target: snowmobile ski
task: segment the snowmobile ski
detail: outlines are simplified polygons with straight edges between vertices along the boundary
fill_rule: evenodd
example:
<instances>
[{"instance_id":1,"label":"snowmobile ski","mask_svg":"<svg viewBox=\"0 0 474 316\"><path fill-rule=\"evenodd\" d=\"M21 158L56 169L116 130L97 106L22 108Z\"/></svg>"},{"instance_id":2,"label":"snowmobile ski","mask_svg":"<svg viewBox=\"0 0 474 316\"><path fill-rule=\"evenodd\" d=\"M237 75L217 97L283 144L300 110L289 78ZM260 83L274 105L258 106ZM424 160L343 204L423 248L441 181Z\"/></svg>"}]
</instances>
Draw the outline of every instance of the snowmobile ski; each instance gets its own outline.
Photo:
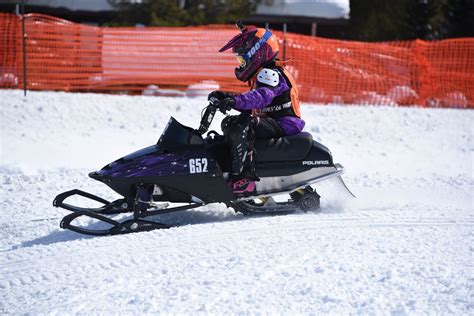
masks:
<instances>
[{"instance_id":1,"label":"snowmobile ski","mask_svg":"<svg viewBox=\"0 0 474 316\"><path fill-rule=\"evenodd\" d=\"M142 219L142 218L153 216L182 211L202 206L200 203L194 203L187 205L168 208L167 205L153 207L153 203L149 203L150 207L145 210L141 210L137 207L137 203L130 204L126 199L121 199L111 202L89 193L79 190L71 190L58 195L53 201L53 205L73 212L62 219L59 226L64 229L68 229L75 232L88 235L99 236L113 235L154 230L173 227L170 225ZM70 204L64 203L65 199L74 195L78 195L104 204L104 206L97 208L86 208L74 206ZM101 229L89 229L71 224L73 220L83 216L91 218L109 225L109 228ZM110 215L124 213L133 212L133 219L129 219L122 222L116 221L104 215Z\"/></svg>"}]
</instances>

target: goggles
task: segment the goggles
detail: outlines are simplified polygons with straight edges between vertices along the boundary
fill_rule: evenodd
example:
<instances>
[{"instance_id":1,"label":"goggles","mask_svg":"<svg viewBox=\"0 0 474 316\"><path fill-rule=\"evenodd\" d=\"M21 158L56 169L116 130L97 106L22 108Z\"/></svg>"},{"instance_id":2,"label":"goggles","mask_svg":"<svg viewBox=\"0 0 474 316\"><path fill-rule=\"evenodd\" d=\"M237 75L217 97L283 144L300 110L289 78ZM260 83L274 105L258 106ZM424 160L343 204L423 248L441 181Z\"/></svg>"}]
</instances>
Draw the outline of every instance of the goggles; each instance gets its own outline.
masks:
<instances>
[{"instance_id":1,"label":"goggles","mask_svg":"<svg viewBox=\"0 0 474 316\"><path fill-rule=\"evenodd\" d=\"M246 61L243 55L235 55L236 58L240 66L241 67L245 67L246 63Z\"/></svg>"}]
</instances>

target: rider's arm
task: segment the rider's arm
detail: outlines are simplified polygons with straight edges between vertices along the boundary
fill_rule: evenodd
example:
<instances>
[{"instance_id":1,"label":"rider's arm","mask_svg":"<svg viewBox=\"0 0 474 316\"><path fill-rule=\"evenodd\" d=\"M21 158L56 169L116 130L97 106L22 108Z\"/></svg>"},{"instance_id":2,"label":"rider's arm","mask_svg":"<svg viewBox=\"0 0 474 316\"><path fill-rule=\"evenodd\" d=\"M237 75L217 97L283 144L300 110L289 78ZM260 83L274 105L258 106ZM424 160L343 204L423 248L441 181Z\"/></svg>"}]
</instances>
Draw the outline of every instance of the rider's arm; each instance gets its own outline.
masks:
<instances>
[{"instance_id":1,"label":"rider's arm","mask_svg":"<svg viewBox=\"0 0 474 316\"><path fill-rule=\"evenodd\" d=\"M257 81L257 88L245 93L239 94L234 97L236 102L234 108L241 111L246 110L261 109L271 104L272 100L276 97L280 95L284 92L290 89L285 79L279 74L279 82L276 86L272 86L261 83Z\"/></svg>"}]
</instances>

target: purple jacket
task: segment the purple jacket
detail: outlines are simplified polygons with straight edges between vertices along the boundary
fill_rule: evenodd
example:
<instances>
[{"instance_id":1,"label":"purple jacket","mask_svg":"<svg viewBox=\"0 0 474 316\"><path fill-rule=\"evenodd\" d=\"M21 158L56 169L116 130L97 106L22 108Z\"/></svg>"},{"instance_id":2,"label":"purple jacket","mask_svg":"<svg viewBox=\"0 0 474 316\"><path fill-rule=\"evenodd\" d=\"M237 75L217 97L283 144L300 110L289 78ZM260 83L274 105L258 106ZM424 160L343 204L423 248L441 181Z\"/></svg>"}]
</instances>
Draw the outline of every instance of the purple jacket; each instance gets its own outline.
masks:
<instances>
[{"instance_id":1,"label":"purple jacket","mask_svg":"<svg viewBox=\"0 0 474 316\"><path fill-rule=\"evenodd\" d=\"M290 89L290 88L284 77L280 73L279 78L279 83L274 87L262 84L257 81L257 87L251 91L234 96L236 103L234 107L236 110L243 111L258 109L262 109L271 104L272 100L276 97L279 96ZM305 124L303 120L295 116L286 116L276 120L287 135L294 135L301 132Z\"/></svg>"}]
</instances>

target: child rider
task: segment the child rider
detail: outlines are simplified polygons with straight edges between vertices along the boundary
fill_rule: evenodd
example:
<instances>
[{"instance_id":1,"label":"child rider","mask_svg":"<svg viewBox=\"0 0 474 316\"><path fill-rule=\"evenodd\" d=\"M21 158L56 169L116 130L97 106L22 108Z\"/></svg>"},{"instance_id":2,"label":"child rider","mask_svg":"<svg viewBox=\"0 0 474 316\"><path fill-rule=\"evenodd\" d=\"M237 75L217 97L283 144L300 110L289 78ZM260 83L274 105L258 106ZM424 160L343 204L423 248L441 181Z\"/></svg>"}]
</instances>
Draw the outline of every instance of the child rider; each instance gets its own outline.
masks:
<instances>
[{"instance_id":1,"label":"child rider","mask_svg":"<svg viewBox=\"0 0 474 316\"><path fill-rule=\"evenodd\" d=\"M297 86L292 76L282 67L283 63L276 58L279 50L276 37L269 29L246 27L238 20L237 25L241 33L232 38L219 52L231 49L239 62L239 67L235 68L235 74L238 80L249 83L250 91L240 94L235 94L222 91L212 91L207 98L224 113L231 109L239 110L241 115L227 116L221 123L222 130L231 148L232 164L232 172L230 182L231 188L236 196L251 196L256 190L255 181L259 180L255 172L253 144L255 138L260 139L276 138L296 134L301 132L305 124L301 117Z\"/></svg>"}]
</instances>

